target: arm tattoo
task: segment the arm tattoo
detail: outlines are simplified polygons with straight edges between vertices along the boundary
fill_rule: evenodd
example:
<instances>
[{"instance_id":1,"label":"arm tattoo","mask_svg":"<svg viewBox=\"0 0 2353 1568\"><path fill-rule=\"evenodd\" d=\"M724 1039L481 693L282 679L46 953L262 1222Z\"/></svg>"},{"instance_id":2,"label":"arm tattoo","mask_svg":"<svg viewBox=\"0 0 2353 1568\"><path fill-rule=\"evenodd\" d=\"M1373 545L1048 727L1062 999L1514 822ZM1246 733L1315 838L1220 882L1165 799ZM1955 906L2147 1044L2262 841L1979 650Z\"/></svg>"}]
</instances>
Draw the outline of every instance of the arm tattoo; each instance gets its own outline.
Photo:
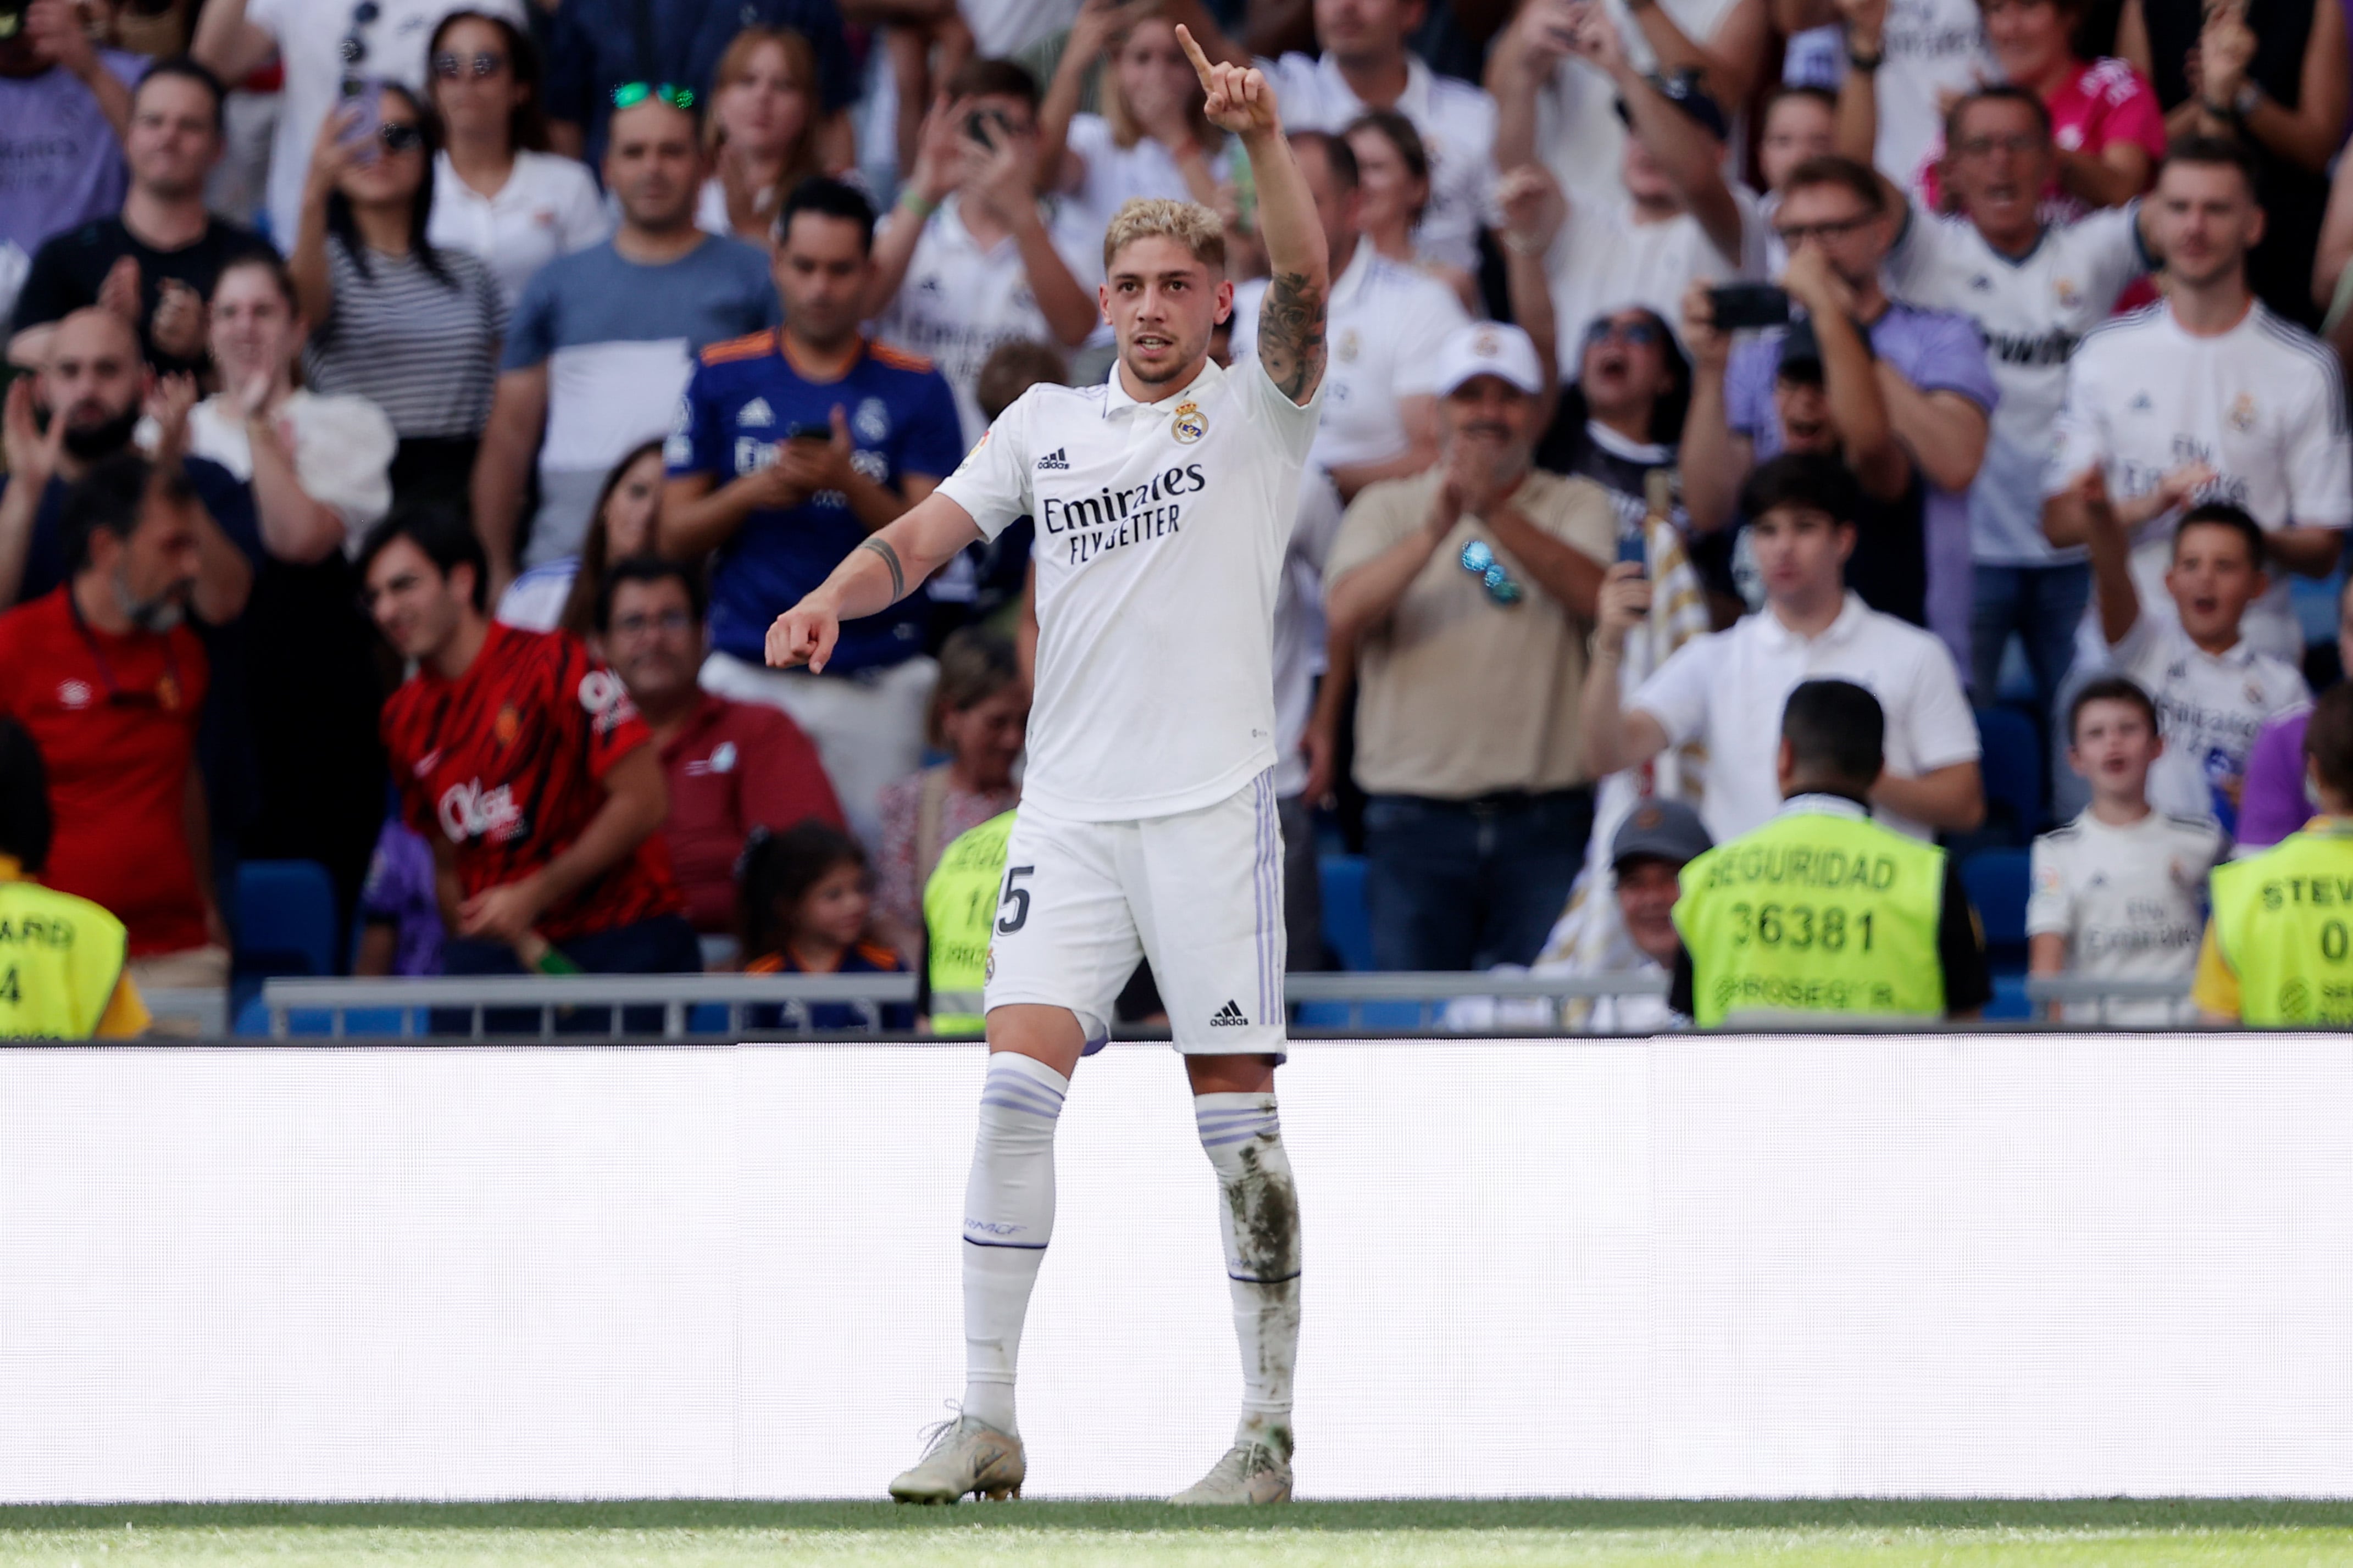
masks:
<instances>
[{"instance_id":1,"label":"arm tattoo","mask_svg":"<svg viewBox=\"0 0 2353 1568\"><path fill-rule=\"evenodd\" d=\"M1324 367L1325 297L1323 289L1314 286L1302 274L1279 272L1272 278L1261 304L1257 353L1268 376L1280 390L1295 402L1303 402L1319 384Z\"/></svg>"},{"instance_id":2,"label":"arm tattoo","mask_svg":"<svg viewBox=\"0 0 2353 1568\"><path fill-rule=\"evenodd\" d=\"M905 582L902 562L897 552L889 542L879 537L871 537L861 542L859 548L874 552L881 556L889 570L892 585L892 603L894 604L905 596Z\"/></svg>"}]
</instances>

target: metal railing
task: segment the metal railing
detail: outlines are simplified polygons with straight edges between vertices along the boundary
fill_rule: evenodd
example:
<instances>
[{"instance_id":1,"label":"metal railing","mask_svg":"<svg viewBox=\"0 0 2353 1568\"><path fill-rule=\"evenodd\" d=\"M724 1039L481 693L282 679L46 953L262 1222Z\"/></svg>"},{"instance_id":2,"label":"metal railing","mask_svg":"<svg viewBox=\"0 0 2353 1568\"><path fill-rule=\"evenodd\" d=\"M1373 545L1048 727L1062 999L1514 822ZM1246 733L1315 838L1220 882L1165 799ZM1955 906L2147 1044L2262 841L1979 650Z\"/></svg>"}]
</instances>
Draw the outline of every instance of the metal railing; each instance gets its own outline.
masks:
<instances>
[{"instance_id":1,"label":"metal railing","mask_svg":"<svg viewBox=\"0 0 2353 1568\"><path fill-rule=\"evenodd\" d=\"M917 997L916 978L910 974L712 974L404 979L274 979L264 983L263 998L270 1037L492 1038L739 1036L750 1029L807 1033L812 1006L852 1008L854 1032L881 1032L882 1006L910 1006ZM1662 998L1668 979L1658 973L1561 975L1521 973L1302 973L1286 977L1285 993L1301 1033L1426 1033L1457 1028L1445 1017L1448 1005L1469 998L1550 1003L1543 1016L1498 1018L1494 1026L1546 1033L1557 1027L1557 1005L1577 999ZM2130 1026L2195 1023L2185 983L2060 977L2030 978L2026 994L2039 1006L2094 1005L2095 1017L2069 1024ZM748 1008L776 1009L773 1019L746 1020Z\"/></svg>"}]
</instances>

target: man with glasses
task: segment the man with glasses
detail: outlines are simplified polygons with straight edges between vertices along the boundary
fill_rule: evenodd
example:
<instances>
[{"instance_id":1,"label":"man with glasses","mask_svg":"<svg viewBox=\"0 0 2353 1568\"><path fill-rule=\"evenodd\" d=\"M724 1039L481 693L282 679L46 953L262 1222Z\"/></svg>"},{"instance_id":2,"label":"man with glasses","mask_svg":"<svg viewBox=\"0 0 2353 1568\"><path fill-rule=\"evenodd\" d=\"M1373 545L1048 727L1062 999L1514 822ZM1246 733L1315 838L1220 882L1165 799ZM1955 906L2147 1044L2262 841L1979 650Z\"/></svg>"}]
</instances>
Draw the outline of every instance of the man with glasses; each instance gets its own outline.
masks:
<instances>
[{"instance_id":1,"label":"man with glasses","mask_svg":"<svg viewBox=\"0 0 2353 1568\"><path fill-rule=\"evenodd\" d=\"M1361 680L1355 772L1366 795L1367 886L1376 963L1388 970L1465 970L1535 959L1583 861L1593 808L1577 710L1597 591L1619 532L1615 509L1599 485L1533 468L1542 376L1535 344L1519 328L1482 322L1459 328L1443 342L1434 371L1443 442L1440 463L1421 475L1372 485L1350 507L1326 563L1326 609L1335 642L1355 645Z\"/></svg>"},{"instance_id":2,"label":"man with glasses","mask_svg":"<svg viewBox=\"0 0 2353 1568\"><path fill-rule=\"evenodd\" d=\"M1316 131L1293 133L1292 142L1324 232L1335 276L1327 327L1331 347L1327 405L1309 460L1328 470L1345 502L1375 481L1420 473L1436 460L1439 442L1435 379L1439 351L1450 333L1470 320L1451 289L1427 273L1379 256L1358 230L1359 179L1356 161L1345 137ZM1237 361L1250 357L1267 282L1256 279L1237 286L1230 338Z\"/></svg>"},{"instance_id":3,"label":"man with glasses","mask_svg":"<svg viewBox=\"0 0 2353 1568\"><path fill-rule=\"evenodd\" d=\"M735 865L754 827L780 831L810 818L842 828L843 815L814 744L786 714L763 704L737 702L701 690L695 680L704 655L704 596L701 575L672 561L644 555L621 562L608 572L596 604L597 648L621 679L651 733L669 790L663 829L690 922L705 937L732 933L737 921Z\"/></svg>"},{"instance_id":4,"label":"man with glasses","mask_svg":"<svg viewBox=\"0 0 2353 1568\"><path fill-rule=\"evenodd\" d=\"M1982 337L1968 318L1894 302L1882 286L1881 268L1894 241L1897 218L1878 175L1866 165L1835 155L1809 160L1790 174L1775 223L1797 266L1799 251L1817 249L1824 267L1820 301L1862 328L1873 360L1873 375L1894 440L1928 485L1925 521L1927 623L1963 669L1969 668L1969 624L1973 597L1968 498L1987 447L1989 416L1999 398ZM1703 468L1686 452L1685 479L1700 476L1736 490L1747 472L1787 447L1774 401L1783 332L1775 329L1735 344L1724 378L1725 416L1732 437L1726 460Z\"/></svg>"},{"instance_id":5,"label":"man with glasses","mask_svg":"<svg viewBox=\"0 0 2353 1568\"><path fill-rule=\"evenodd\" d=\"M2052 706L2073 659L2076 632L2091 593L2090 569L2082 547L2053 548L2042 528L2043 465L2064 400L2067 363L2083 336L2110 318L2121 295L2151 266L2140 202L2094 212L2075 222L2046 222L2043 201L2059 157L2048 109L2032 90L2000 85L1967 94L1949 111L1942 184L1961 205L1958 217L1910 207L1883 274L1894 297L1922 309L1968 315L1984 334L2000 401L1993 416L1986 458L1968 497L1974 583L1970 646L1971 686L1982 702L1995 695L2006 644L2019 635L2042 704ZM1842 87L1841 132L1851 152L1872 142L1876 96L1869 73L1852 73Z\"/></svg>"},{"instance_id":6,"label":"man with glasses","mask_svg":"<svg viewBox=\"0 0 2353 1568\"><path fill-rule=\"evenodd\" d=\"M780 308L765 254L739 239L705 234L693 220L705 163L697 102L691 89L640 81L617 88L604 179L621 211L620 226L609 240L552 260L527 283L506 335L494 400L472 479L472 514L490 557L493 594L501 593L519 570L577 555L604 479L617 455L670 431L701 350L776 325ZM522 510L534 459L538 476L538 509L525 528Z\"/></svg>"},{"instance_id":7,"label":"man with glasses","mask_svg":"<svg viewBox=\"0 0 2353 1568\"><path fill-rule=\"evenodd\" d=\"M478 11L527 28L527 6L520 0L209 0L201 12L190 52L223 82L240 82L275 54L283 69L283 86L272 143L266 209L270 237L283 249L295 243L308 166L324 119L341 102L347 79L363 78L398 82L424 101L427 40L443 17L458 10Z\"/></svg>"},{"instance_id":8,"label":"man with glasses","mask_svg":"<svg viewBox=\"0 0 2353 1568\"><path fill-rule=\"evenodd\" d=\"M198 731L213 670L190 621L201 599L201 509L184 480L130 452L94 464L71 485L61 510L66 583L0 616L0 712L29 733L47 763L54 835L43 879L50 888L92 900L128 928L128 973L138 989L223 987L230 972L227 936L208 880L212 858L206 793L196 764Z\"/></svg>"}]
</instances>

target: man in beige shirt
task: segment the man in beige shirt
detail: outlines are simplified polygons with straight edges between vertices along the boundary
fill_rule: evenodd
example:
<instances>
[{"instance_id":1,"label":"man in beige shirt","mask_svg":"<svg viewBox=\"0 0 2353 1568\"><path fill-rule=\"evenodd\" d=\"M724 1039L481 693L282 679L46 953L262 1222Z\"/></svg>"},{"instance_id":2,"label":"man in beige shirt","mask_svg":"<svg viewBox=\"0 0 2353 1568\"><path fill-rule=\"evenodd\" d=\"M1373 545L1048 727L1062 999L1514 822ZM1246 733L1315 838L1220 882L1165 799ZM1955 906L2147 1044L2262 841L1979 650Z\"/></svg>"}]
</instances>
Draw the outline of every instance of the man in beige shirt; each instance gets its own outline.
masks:
<instances>
[{"instance_id":1,"label":"man in beige shirt","mask_svg":"<svg viewBox=\"0 0 2353 1568\"><path fill-rule=\"evenodd\" d=\"M1516 327L1481 322L1457 330L1442 347L1438 387L1442 457L1424 474L1368 486L1347 511L1325 567L1333 646L1355 646L1360 683L1354 773L1366 794L1367 896L1377 963L1388 970L1461 970L1534 959L1583 860L1593 805L1579 739L1578 703L1599 585L1615 550L1617 514L1600 486L1532 467L1542 377L1533 342Z\"/></svg>"}]
</instances>

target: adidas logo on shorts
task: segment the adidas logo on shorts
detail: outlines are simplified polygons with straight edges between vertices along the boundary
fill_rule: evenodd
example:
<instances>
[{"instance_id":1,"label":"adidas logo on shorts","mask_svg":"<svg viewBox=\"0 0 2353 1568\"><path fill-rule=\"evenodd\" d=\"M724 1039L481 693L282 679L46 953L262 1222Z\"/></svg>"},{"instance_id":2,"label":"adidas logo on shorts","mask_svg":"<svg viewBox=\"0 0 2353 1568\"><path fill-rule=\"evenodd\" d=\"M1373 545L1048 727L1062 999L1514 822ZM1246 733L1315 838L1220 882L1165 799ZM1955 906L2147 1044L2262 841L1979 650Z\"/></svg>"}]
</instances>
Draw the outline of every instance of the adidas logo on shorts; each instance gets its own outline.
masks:
<instances>
[{"instance_id":1,"label":"adidas logo on shorts","mask_svg":"<svg viewBox=\"0 0 2353 1568\"><path fill-rule=\"evenodd\" d=\"M1066 448L1059 448L1039 458L1035 466L1037 471L1059 470L1067 472L1071 467L1066 455Z\"/></svg>"},{"instance_id":2,"label":"adidas logo on shorts","mask_svg":"<svg viewBox=\"0 0 2353 1568\"><path fill-rule=\"evenodd\" d=\"M1250 1021L1234 1001L1230 1000L1210 1020L1212 1026L1249 1026Z\"/></svg>"}]
</instances>

